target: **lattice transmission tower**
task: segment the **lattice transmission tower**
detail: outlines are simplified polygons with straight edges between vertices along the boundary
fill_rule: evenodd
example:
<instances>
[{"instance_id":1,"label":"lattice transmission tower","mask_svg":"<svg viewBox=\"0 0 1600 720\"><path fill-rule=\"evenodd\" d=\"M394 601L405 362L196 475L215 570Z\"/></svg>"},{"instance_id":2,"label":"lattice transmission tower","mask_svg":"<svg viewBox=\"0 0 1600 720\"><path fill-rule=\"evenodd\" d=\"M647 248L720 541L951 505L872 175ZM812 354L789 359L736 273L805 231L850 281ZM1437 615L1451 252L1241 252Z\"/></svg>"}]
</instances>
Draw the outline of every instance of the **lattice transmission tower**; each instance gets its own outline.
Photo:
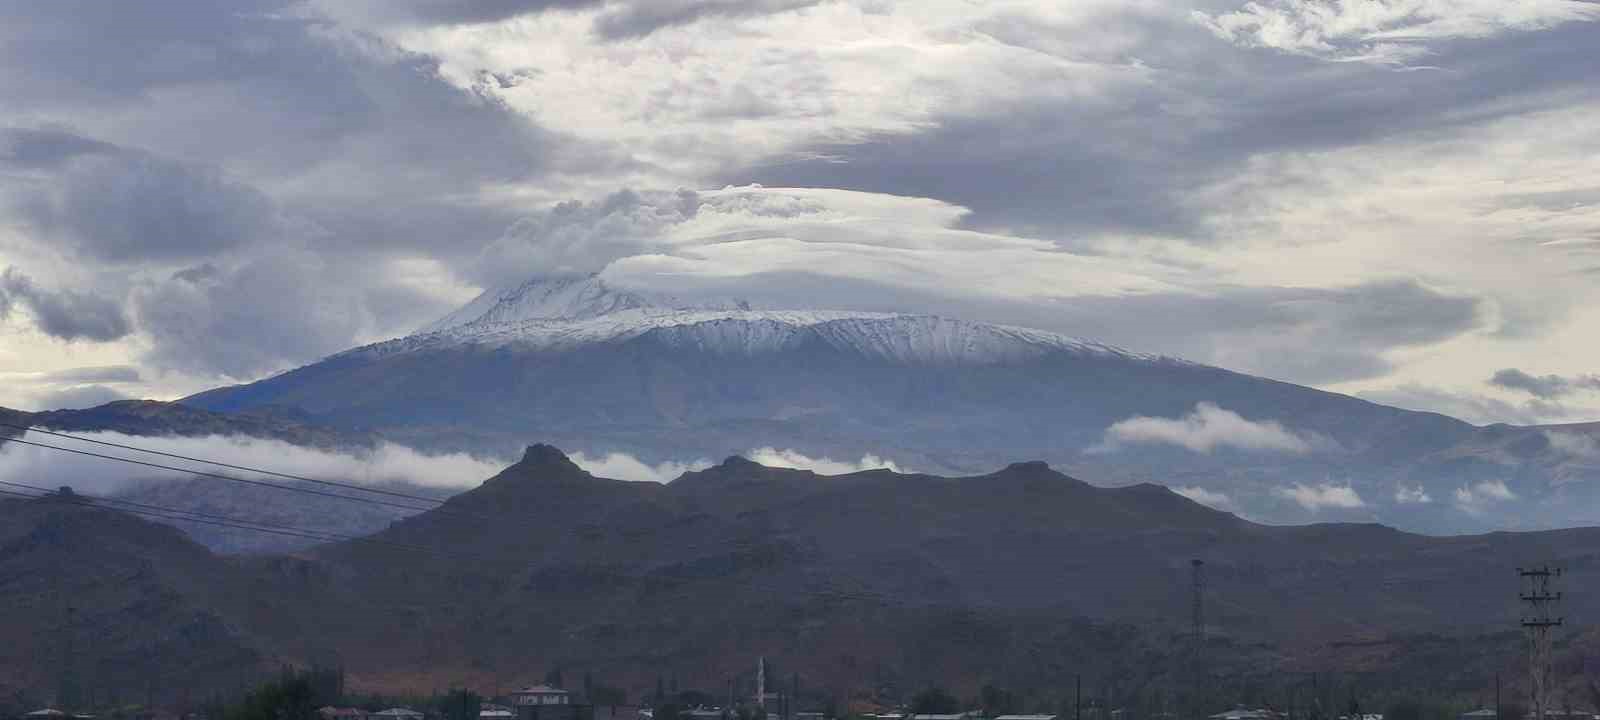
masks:
<instances>
[{"instance_id":1,"label":"lattice transmission tower","mask_svg":"<svg viewBox=\"0 0 1600 720\"><path fill-rule=\"evenodd\" d=\"M1530 688L1535 720L1545 720L1549 705L1549 686L1551 673L1553 636L1555 629L1563 624L1563 618L1558 615L1563 593L1552 588L1562 575L1562 569L1545 566L1536 568L1517 568L1524 587L1519 596L1524 608L1521 624L1529 636Z\"/></svg>"},{"instance_id":2,"label":"lattice transmission tower","mask_svg":"<svg viewBox=\"0 0 1600 720\"><path fill-rule=\"evenodd\" d=\"M1192 583L1191 613L1192 617L1192 640L1197 654L1203 646L1205 637L1204 599L1205 586L1204 567L1204 560L1194 559L1191 562L1192 575L1191 579Z\"/></svg>"}]
</instances>

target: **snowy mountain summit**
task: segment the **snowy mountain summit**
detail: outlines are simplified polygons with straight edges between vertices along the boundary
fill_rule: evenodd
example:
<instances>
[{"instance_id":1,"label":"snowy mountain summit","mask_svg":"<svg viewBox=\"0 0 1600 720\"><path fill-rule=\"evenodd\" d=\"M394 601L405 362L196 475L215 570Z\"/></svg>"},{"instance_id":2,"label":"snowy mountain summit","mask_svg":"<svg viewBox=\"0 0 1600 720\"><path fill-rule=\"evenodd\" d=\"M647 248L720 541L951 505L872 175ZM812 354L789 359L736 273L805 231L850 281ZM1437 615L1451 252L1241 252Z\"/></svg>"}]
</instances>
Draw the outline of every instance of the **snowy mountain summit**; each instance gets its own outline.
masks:
<instances>
[{"instance_id":1,"label":"snowy mountain summit","mask_svg":"<svg viewBox=\"0 0 1600 720\"><path fill-rule=\"evenodd\" d=\"M542 276L517 285L492 289L410 337L351 351L379 355L463 345L563 351L590 344L631 340L646 336L667 346L722 355L765 355L790 350L814 343L892 363L948 365L987 364L1023 361L1058 352L1100 354L1142 359L1154 359L1109 346L1027 328L985 324L924 315L854 311L794 309L754 309L744 300L688 301L672 296L614 288L597 276Z\"/></svg>"},{"instance_id":2,"label":"snowy mountain summit","mask_svg":"<svg viewBox=\"0 0 1600 720\"><path fill-rule=\"evenodd\" d=\"M541 320L550 321L580 321L627 310L674 310L749 309L748 303L738 300L703 302L690 302L667 295L614 288L594 274L584 275L540 275L519 284L488 289L466 305L421 329L418 334L434 333L467 326L481 327L501 323Z\"/></svg>"}]
</instances>

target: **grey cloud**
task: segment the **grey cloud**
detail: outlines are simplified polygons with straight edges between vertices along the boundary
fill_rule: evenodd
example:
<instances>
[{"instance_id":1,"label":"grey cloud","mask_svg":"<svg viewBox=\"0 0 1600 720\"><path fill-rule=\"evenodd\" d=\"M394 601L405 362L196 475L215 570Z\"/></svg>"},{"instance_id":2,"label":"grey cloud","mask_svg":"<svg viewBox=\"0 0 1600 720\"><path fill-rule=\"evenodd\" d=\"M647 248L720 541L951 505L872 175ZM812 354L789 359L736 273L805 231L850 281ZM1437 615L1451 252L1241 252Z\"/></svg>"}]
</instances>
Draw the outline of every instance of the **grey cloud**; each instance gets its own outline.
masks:
<instances>
[{"instance_id":1,"label":"grey cloud","mask_svg":"<svg viewBox=\"0 0 1600 720\"><path fill-rule=\"evenodd\" d=\"M1193 17L1221 38L1245 47L1264 48L1334 60L1401 63L1428 55L1426 40L1442 37L1480 37L1507 31L1541 30L1568 22L1600 19L1600 9L1589 0L1564 0L1496 11L1447 2L1375 3L1356 6L1300 2L1296 0L1267 0L1247 3L1232 12L1211 15L1197 11Z\"/></svg>"},{"instance_id":2,"label":"grey cloud","mask_svg":"<svg viewBox=\"0 0 1600 720\"><path fill-rule=\"evenodd\" d=\"M38 410L79 409L93 407L116 401L129 399L129 396L115 389L99 385L81 385L48 392L36 398L33 404Z\"/></svg>"},{"instance_id":3,"label":"grey cloud","mask_svg":"<svg viewBox=\"0 0 1600 720\"><path fill-rule=\"evenodd\" d=\"M633 160L605 145L551 133L506 107L486 91L463 90L441 78L437 60L402 50L376 37L313 15L287 1L221 4L196 0L176 0L138 8L69 1L0 5L0 93L40 118L94 118L88 136L142 153L137 164L125 152L117 163L102 158L83 182L91 190L96 180L126 192L167 193L233 189L220 176L178 171L226 166L230 176L272 195L299 233L339 243L473 252L516 216L472 201L482 185L523 182L553 172L582 173L632 167ZM134 171L160 176L144 185L134 185ZM444 234L458 242L439 243ZM243 196L227 193L237 205Z\"/></svg>"},{"instance_id":4,"label":"grey cloud","mask_svg":"<svg viewBox=\"0 0 1600 720\"><path fill-rule=\"evenodd\" d=\"M36 170L34 181L17 184L5 199L29 230L48 241L106 261L157 260L206 255L252 242L271 232L277 220L272 202L255 189L229 179L216 169L185 165L60 130L0 129L0 142L12 149L6 157L18 166Z\"/></svg>"},{"instance_id":5,"label":"grey cloud","mask_svg":"<svg viewBox=\"0 0 1600 720\"><path fill-rule=\"evenodd\" d=\"M367 22L440 25L491 23L523 15L553 10L566 10L588 8L604 4L605 0L363 0L357 1L339 0L335 2L322 2L316 3L332 14L349 16L354 15Z\"/></svg>"},{"instance_id":6,"label":"grey cloud","mask_svg":"<svg viewBox=\"0 0 1600 720\"><path fill-rule=\"evenodd\" d=\"M1384 353L1400 347L1429 345L1452 338L1480 326L1479 299L1441 293L1413 281L1388 281L1325 289L1227 287L1206 296L1170 294L1116 298L1084 298L1055 302L1035 314L1053 318L1052 325L1073 334L1218 364L1227 368L1305 384L1319 384L1378 377L1392 369Z\"/></svg>"},{"instance_id":7,"label":"grey cloud","mask_svg":"<svg viewBox=\"0 0 1600 720\"><path fill-rule=\"evenodd\" d=\"M104 342L120 339L132 331L131 324L121 305L101 297L69 290L48 290L37 286L30 278L14 268L8 268L0 277L0 296L7 298L0 301L0 309L9 309L21 305L30 308L39 329L50 336L69 341L84 340Z\"/></svg>"},{"instance_id":8,"label":"grey cloud","mask_svg":"<svg viewBox=\"0 0 1600 720\"><path fill-rule=\"evenodd\" d=\"M43 382L58 384L124 383L141 382L142 376L138 368L128 365L113 365L109 366L93 366L64 369L48 373L42 378Z\"/></svg>"},{"instance_id":9,"label":"grey cloud","mask_svg":"<svg viewBox=\"0 0 1600 720\"><path fill-rule=\"evenodd\" d=\"M1593 41L1593 29L1581 23L1543 32L1436 43L1435 72L1396 72L1360 63L1331 63L1300 57L1245 51L1225 44L1197 24L1133 13L1105 20L1107 34L1135 39L1131 50L1087 58L1018 23L992 22L988 37L1024 49L1098 64L1105 73L1124 73L1128 80L1087 99L1045 83L1035 95L1013 106L985 108L982 114L937 116L926 130L880 133L857 141L817 143L785 156L725 170L721 180L780 186L834 187L932 197L972 208L969 227L1057 237L1068 243L1082 233L1125 232L1174 236L1190 240L1223 241L1206 221L1221 208L1237 209L1238 196L1208 197L1197 191L1240 172L1253 157L1277 151L1318 151L1441 132L1523 112L1561 95L1564 102L1600 96L1586 68Z\"/></svg>"},{"instance_id":10,"label":"grey cloud","mask_svg":"<svg viewBox=\"0 0 1600 720\"><path fill-rule=\"evenodd\" d=\"M822 0L641 0L608 10L595 20L594 29L597 35L606 39L615 40L645 36L664 28L690 24L710 17L749 17L773 14L816 5Z\"/></svg>"},{"instance_id":11,"label":"grey cloud","mask_svg":"<svg viewBox=\"0 0 1600 720\"><path fill-rule=\"evenodd\" d=\"M149 336L151 348L143 360L149 365L203 376L222 375L246 380L348 348L372 325L368 291L384 285L355 259L334 262L304 252L280 252L250 261L234 268L187 274L134 292L134 304L141 330Z\"/></svg>"},{"instance_id":12,"label":"grey cloud","mask_svg":"<svg viewBox=\"0 0 1600 720\"><path fill-rule=\"evenodd\" d=\"M1536 398L1522 403L1513 403L1489 396L1413 383L1357 393L1359 397L1370 401L1406 409L1439 413L1481 425L1500 423L1527 425L1539 424L1569 419L1586 413L1585 409L1573 407Z\"/></svg>"},{"instance_id":13,"label":"grey cloud","mask_svg":"<svg viewBox=\"0 0 1600 720\"><path fill-rule=\"evenodd\" d=\"M1319 384L1378 377L1392 369L1384 353L1396 348L1427 345L1452 338L1480 326L1479 299L1442 293L1407 279L1322 289L1255 287L1224 288L1203 297L1173 294L1116 298L1091 298L1062 301L1041 312L1055 315L1054 325L1075 334L1217 364L1232 369L1305 384Z\"/></svg>"},{"instance_id":14,"label":"grey cloud","mask_svg":"<svg viewBox=\"0 0 1600 720\"><path fill-rule=\"evenodd\" d=\"M93 154L116 154L120 150L112 145L80 136L65 128L45 127L41 128L0 128L0 166L21 169L48 169L57 168L73 158Z\"/></svg>"},{"instance_id":15,"label":"grey cloud","mask_svg":"<svg viewBox=\"0 0 1600 720\"><path fill-rule=\"evenodd\" d=\"M1569 377L1554 375L1535 376L1515 368L1508 368L1497 371L1487 382L1492 385L1511 390L1521 391L1539 398L1548 400L1570 395L1577 392L1600 390L1600 375L1581 375Z\"/></svg>"},{"instance_id":16,"label":"grey cloud","mask_svg":"<svg viewBox=\"0 0 1600 720\"><path fill-rule=\"evenodd\" d=\"M549 11L602 9L592 26L596 35L607 40L617 40L644 36L664 28L686 25L711 17L750 17L788 11L818 4L823 0L391 0L365 0L361 2L318 2L318 6L332 16L376 24L449 25L491 23L519 16Z\"/></svg>"},{"instance_id":17,"label":"grey cloud","mask_svg":"<svg viewBox=\"0 0 1600 720\"><path fill-rule=\"evenodd\" d=\"M143 7L68 0L46 3L0 3L0 96L27 110L26 127L10 129L0 141L0 217L21 227L30 253L59 253L104 276L130 277L137 286L128 313L101 312L91 335L110 336L136 325L152 345L144 360L150 367L247 379L396 331L449 309L423 286L449 287L448 270L412 269L406 278L387 271L390 260L428 258L453 268L467 265L526 210L484 201L484 187L514 186L553 175L640 170L631 158L602 144L551 133L482 91L458 88L440 76L438 60L399 49L381 38L318 16L297 2L176 0ZM170 277L168 281L140 285L137 277ZM0 125L19 122L0 110ZM56 331L84 333L56 322ZM20 299L6 292L0 305Z\"/></svg>"},{"instance_id":18,"label":"grey cloud","mask_svg":"<svg viewBox=\"0 0 1600 720\"><path fill-rule=\"evenodd\" d=\"M546 211L520 219L505 230L501 237L487 247L475 264L475 278L487 287L520 280L531 275L546 272L595 272L616 259L649 251L659 245L662 235L672 227L695 216L699 207L699 195L693 191L647 192L623 190L591 203L576 201L563 202Z\"/></svg>"}]
</instances>

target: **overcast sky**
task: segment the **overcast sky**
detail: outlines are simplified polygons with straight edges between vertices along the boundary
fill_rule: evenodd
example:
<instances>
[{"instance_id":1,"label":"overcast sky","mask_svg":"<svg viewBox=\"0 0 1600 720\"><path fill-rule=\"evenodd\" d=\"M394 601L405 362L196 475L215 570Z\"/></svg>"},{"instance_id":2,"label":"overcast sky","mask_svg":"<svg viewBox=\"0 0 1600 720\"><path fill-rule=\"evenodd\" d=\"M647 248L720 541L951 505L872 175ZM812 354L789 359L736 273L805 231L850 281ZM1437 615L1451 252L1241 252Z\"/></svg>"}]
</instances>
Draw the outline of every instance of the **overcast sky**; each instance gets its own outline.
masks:
<instances>
[{"instance_id":1,"label":"overcast sky","mask_svg":"<svg viewBox=\"0 0 1600 720\"><path fill-rule=\"evenodd\" d=\"M32 409L181 394L252 379L424 325L489 286L545 272L595 271L616 285L746 297L760 304L914 311L1039 327L1482 422L1562 422L1600 418L1600 38L1600 4L1586 0L904 0L166 0L156 3L0 0L0 327L0 405Z\"/></svg>"}]
</instances>

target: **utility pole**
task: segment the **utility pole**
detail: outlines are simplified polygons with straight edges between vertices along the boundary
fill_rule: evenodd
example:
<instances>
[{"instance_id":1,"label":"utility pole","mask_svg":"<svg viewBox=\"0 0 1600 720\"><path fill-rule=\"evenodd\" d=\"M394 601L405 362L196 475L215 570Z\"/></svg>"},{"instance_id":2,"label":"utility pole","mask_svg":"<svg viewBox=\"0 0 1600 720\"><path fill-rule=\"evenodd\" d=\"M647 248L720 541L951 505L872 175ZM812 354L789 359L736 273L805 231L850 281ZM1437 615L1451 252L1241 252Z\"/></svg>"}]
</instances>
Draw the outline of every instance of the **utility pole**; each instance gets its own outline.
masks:
<instances>
[{"instance_id":1,"label":"utility pole","mask_svg":"<svg viewBox=\"0 0 1600 720\"><path fill-rule=\"evenodd\" d=\"M1501 674L1497 672L1495 676L1495 719L1500 720L1503 711L1501 689Z\"/></svg>"},{"instance_id":2,"label":"utility pole","mask_svg":"<svg viewBox=\"0 0 1600 720\"><path fill-rule=\"evenodd\" d=\"M1206 670L1204 654L1205 636L1204 600L1205 585L1204 561L1196 558L1191 560L1191 634L1190 665L1193 705L1192 717L1197 720L1205 715L1202 693L1206 685Z\"/></svg>"},{"instance_id":3,"label":"utility pole","mask_svg":"<svg viewBox=\"0 0 1600 720\"><path fill-rule=\"evenodd\" d=\"M77 608L69 602L65 607L65 622L63 628L62 653L62 666L59 682L57 703L71 713L80 702L80 690L77 673L77 664L75 648L77 612Z\"/></svg>"},{"instance_id":4,"label":"utility pole","mask_svg":"<svg viewBox=\"0 0 1600 720\"><path fill-rule=\"evenodd\" d=\"M1563 619L1555 614L1562 599L1562 592L1552 590L1552 583L1561 577L1562 569L1544 566L1530 569L1517 568L1519 575L1526 585L1519 597L1525 606L1525 613L1520 622L1528 634L1530 643L1530 682L1535 720L1545 720L1548 707L1548 686L1550 678L1553 630L1563 624Z\"/></svg>"},{"instance_id":5,"label":"utility pole","mask_svg":"<svg viewBox=\"0 0 1600 720\"><path fill-rule=\"evenodd\" d=\"M1082 720L1081 707L1081 674L1075 674L1074 714L1074 720Z\"/></svg>"}]
</instances>

